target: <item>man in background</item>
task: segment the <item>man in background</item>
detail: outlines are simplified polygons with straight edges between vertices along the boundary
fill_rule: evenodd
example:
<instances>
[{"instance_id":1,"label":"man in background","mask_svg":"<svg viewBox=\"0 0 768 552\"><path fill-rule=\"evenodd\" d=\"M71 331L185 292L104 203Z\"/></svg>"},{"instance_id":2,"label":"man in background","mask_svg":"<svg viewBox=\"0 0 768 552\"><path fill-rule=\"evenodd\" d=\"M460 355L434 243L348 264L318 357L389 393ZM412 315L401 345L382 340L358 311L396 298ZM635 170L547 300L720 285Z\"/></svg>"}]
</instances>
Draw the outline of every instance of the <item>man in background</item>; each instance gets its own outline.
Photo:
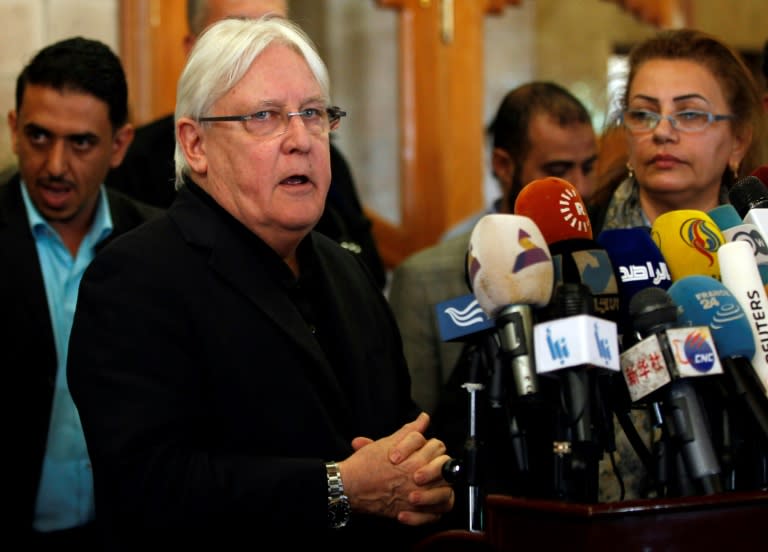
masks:
<instances>
[{"instance_id":1,"label":"man in background","mask_svg":"<svg viewBox=\"0 0 768 552\"><path fill-rule=\"evenodd\" d=\"M485 214L511 212L518 191L530 180L525 180L531 174L560 177L574 185L587 205L595 189L594 167L595 159L594 152L579 165L571 155L577 146L568 146L568 120L556 121L542 115L548 111L547 104L560 97L563 92L570 97L568 103L574 106L582 104L572 94L563 89L557 90L551 83L534 82L519 88L515 94L509 93L503 102L508 108L500 109L488 132L492 140L491 163L494 177L500 186L500 196L487 208L470 216L448 229L440 239L443 241L472 230L476 222ZM592 127L586 108L581 105L578 122ZM586 127L582 127L583 140L587 140ZM534 95L539 91L544 94L540 99Z\"/></svg>"},{"instance_id":2,"label":"man in background","mask_svg":"<svg viewBox=\"0 0 768 552\"><path fill-rule=\"evenodd\" d=\"M108 170L120 163L133 136L133 127L127 123L127 84L119 59L104 43L76 37L43 48L21 72L16 82L15 107L7 114L13 150L17 157L18 171L0 189L0 337L0 365L4 370L5 404L6 466L9 481L4 494L7 504L4 538L19 550L59 550L71 548L83 552L98 550L94 533L94 501L92 471L80 421L66 382L65 363L80 279L98 251L117 236L162 212L102 186Z\"/></svg>"},{"instance_id":3,"label":"man in background","mask_svg":"<svg viewBox=\"0 0 768 552\"><path fill-rule=\"evenodd\" d=\"M136 138L129 149L123 164L108 176L107 185L149 204L167 208L176 196L173 155L175 144L173 114L169 114L136 129ZM371 223L362 209L350 168L340 151L331 143L330 153L333 176L325 210L316 230L332 238L353 253L360 256L382 289L386 283L386 272L371 230ZM288 17L288 8L285 0L187 0L187 20L189 32L184 38L183 47L187 56L201 33L214 22L227 17L239 17L258 18L268 14Z\"/></svg>"},{"instance_id":4,"label":"man in background","mask_svg":"<svg viewBox=\"0 0 768 552\"><path fill-rule=\"evenodd\" d=\"M517 196L524 185L535 179L556 176L589 188L594 184L594 166L597 156L596 138L588 112L575 96L559 85L548 82L530 82L509 92L503 100L489 129L493 149L491 155L492 171L502 191L496 210L500 213L512 213ZM403 336L404 348L412 379L414 400L428 412L434 413L462 350L462 343L448 343L441 340L435 307L438 303L470 293L464 275L465 256L473 224L459 234L414 254L393 271L389 299Z\"/></svg>"}]
</instances>

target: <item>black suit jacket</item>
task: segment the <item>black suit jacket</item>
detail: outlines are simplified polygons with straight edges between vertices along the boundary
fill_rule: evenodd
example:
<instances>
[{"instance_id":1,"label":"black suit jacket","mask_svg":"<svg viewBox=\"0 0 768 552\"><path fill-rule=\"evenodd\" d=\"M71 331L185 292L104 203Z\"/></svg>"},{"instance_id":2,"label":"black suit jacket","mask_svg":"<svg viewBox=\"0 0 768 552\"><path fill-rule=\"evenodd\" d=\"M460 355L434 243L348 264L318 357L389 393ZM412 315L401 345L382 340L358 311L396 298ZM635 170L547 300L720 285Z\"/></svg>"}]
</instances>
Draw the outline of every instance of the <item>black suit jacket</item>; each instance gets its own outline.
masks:
<instances>
[{"instance_id":1,"label":"black suit jacket","mask_svg":"<svg viewBox=\"0 0 768 552\"><path fill-rule=\"evenodd\" d=\"M327 532L325 461L344 459L351 453L351 438L360 435L378 438L389 434L417 415L398 331L384 297L356 257L319 233L310 234L319 281L333 307L323 314L325 325L335 329L340 366L331 365L300 312L263 264L266 246L198 189L185 186L165 216L116 241L90 265L83 279L70 344L69 385L81 415L94 468L98 518L110 524L111 549L165 542L180 550L210 546L224 551L244 542L258 543L274 534L280 542L348 543L358 549L362 538L391 539L403 544L418 533L394 522L357 517L344 531Z\"/></svg>"},{"instance_id":2,"label":"black suit jacket","mask_svg":"<svg viewBox=\"0 0 768 552\"><path fill-rule=\"evenodd\" d=\"M143 202L165 208L169 206L176 196L174 155L175 145L174 115L168 115L138 128L122 164L111 171L106 180L107 185ZM337 147L331 141L330 154L332 179L324 212L315 229L360 255L376 280L380 289L384 288L386 281L386 272L371 230L372 224L363 210L349 165Z\"/></svg>"},{"instance_id":3,"label":"black suit jacket","mask_svg":"<svg viewBox=\"0 0 768 552\"><path fill-rule=\"evenodd\" d=\"M36 248L22 200L20 179L17 173L9 182L0 186L0 314L0 366L3 370L3 420L6 430L5 474L10 479L4 487L5 500L8 504L7 527L22 534L31 530L43 458L47 440L57 366L56 350L42 274ZM107 191L114 228L113 234L98 247L103 248L109 241L161 213L159 209L140 204L116 192Z\"/></svg>"}]
</instances>

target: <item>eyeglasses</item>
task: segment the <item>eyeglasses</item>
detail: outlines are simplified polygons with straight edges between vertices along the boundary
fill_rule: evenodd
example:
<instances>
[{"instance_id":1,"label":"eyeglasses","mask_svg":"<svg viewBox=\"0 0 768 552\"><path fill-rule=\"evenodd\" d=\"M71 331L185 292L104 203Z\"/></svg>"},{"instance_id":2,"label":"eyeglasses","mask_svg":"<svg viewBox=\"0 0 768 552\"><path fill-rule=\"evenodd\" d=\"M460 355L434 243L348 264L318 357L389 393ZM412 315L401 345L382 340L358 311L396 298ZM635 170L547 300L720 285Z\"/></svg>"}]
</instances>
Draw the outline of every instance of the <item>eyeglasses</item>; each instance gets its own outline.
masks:
<instances>
[{"instance_id":1,"label":"eyeglasses","mask_svg":"<svg viewBox=\"0 0 768 552\"><path fill-rule=\"evenodd\" d=\"M634 132L644 132L654 130L663 119L668 120L674 129L684 132L697 132L705 129L715 122L734 119L734 115L722 114L714 114L710 112L691 110L682 111L669 115L662 115L656 112L645 110L625 110L622 115L622 122L627 129Z\"/></svg>"},{"instance_id":2,"label":"eyeglasses","mask_svg":"<svg viewBox=\"0 0 768 552\"><path fill-rule=\"evenodd\" d=\"M288 112L275 109L265 109L251 114L241 115L200 117L198 122L223 122L238 121L243 123L247 132L260 138L270 138L279 136L287 132L291 117L299 116L306 130L313 135L322 135L338 128L341 118L348 114L335 105L327 108L308 108L294 112Z\"/></svg>"}]
</instances>

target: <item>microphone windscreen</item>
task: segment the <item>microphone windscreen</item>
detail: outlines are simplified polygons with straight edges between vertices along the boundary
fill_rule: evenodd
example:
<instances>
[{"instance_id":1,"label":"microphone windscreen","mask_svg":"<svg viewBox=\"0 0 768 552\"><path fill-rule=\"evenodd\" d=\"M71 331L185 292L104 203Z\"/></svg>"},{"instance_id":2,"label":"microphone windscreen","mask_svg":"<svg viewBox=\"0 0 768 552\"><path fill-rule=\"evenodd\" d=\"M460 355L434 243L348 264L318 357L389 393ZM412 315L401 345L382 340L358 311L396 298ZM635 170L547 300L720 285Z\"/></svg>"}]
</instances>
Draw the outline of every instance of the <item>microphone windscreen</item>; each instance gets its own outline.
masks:
<instances>
[{"instance_id":1,"label":"microphone windscreen","mask_svg":"<svg viewBox=\"0 0 768 552\"><path fill-rule=\"evenodd\" d=\"M597 242L591 239L567 239L550 244L549 248L553 263L555 288L563 284L584 284L589 290L592 295L593 307L593 314L602 318L617 322L619 315L619 291L612 263L606 250Z\"/></svg>"},{"instance_id":2,"label":"microphone windscreen","mask_svg":"<svg viewBox=\"0 0 768 552\"><path fill-rule=\"evenodd\" d=\"M677 307L666 289L654 287L649 287L641 290L632 297L628 306L628 310L634 329L644 337L674 325L677 320Z\"/></svg>"},{"instance_id":3,"label":"microphone windscreen","mask_svg":"<svg viewBox=\"0 0 768 552\"><path fill-rule=\"evenodd\" d=\"M522 305L543 306L549 303L552 294L554 277L553 263L547 244L537 225L529 217L507 214L490 214L483 217L477 222L471 234L467 255L467 274L470 287L482 309L490 317L495 318L499 310L509 305Z\"/></svg>"},{"instance_id":4,"label":"microphone windscreen","mask_svg":"<svg viewBox=\"0 0 768 552\"><path fill-rule=\"evenodd\" d=\"M534 180L522 188L515 201L514 210L515 214L529 217L538 225L547 244L569 239L593 239L592 229L585 205L581 196L575 186L563 179L555 177L548 177Z\"/></svg>"},{"instance_id":5,"label":"microphone windscreen","mask_svg":"<svg viewBox=\"0 0 768 552\"><path fill-rule=\"evenodd\" d=\"M729 204L723 204L707 212L721 231L727 242L736 241L740 240L749 243L753 251L756 261L761 268L761 273L766 270L768 263L768 246L763 235L758 228L753 224L743 221L734 207Z\"/></svg>"},{"instance_id":6,"label":"microphone windscreen","mask_svg":"<svg viewBox=\"0 0 768 552\"><path fill-rule=\"evenodd\" d=\"M649 229L645 227L628 228L603 230L598 236L597 241L606 250L613 265L618 282L619 292L621 296L621 302L628 305L633 295L642 289L653 286L668 289L672 282L668 267L662 254L655 242L651 238Z\"/></svg>"},{"instance_id":7,"label":"microphone windscreen","mask_svg":"<svg viewBox=\"0 0 768 552\"><path fill-rule=\"evenodd\" d=\"M673 210L658 216L652 225L651 236L666 261L673 281L689 275L704 275L720 279L720 270L717 253L719 247L726 242L722 233L709 215L701 210L688 209L686 210Z\"/></svg>"},{"instance_id":8,"label":"microphone windscreen","mask_svg":"<svg viewBox=\"0 0 768 552\"><path fill-rule=\"evenodd\" d=\"M762 283L759 270L750 246L745 241L735 241L724 244L718 251L718 255L721 268L721 281L737 300L747 315L757 350L752 359L752 365L764 388L768 389L768 334L766 330L766 322L768 318L768 296Z\"/></svg>"},{"instance_id":9,"label":"microphone windscreen","mask_svg":"<svg viewBox=\"0 0 768 552\"><path fill-rule=\"evenodd\" d=\"M720 357L725 358L742 357L750 360L755 355L755 346L750 323L743 309L732 293L720 282L711 277L693 275L684 277L673 284L668 291L673 300L678 306L678 322L683 325L698 326L708 326L713 338Z\"/></svg>"},{"instance_id":10,"label":"microphone windscreen","mask_svg":"<svg viewBox=\"0 0 768 552\"><path fill-rule=\"evenodd\" d=\"M721 232L737 226L743 225L743 220L732 204L724 204L716 207L707 212Z\"/></svg>"},{"instance_id":11,"label":"microphone windscreen","mask_svg":"<svg viewBox=\"0 0 768 552\"><path fill-rule=\"evenodd\" d=\"M728 192L729 199L731 203L742 218L752 209L768 207L768 190L765 183L755 176L750 175L739 180L732 186Z\"/></svg>"}]
</instances>

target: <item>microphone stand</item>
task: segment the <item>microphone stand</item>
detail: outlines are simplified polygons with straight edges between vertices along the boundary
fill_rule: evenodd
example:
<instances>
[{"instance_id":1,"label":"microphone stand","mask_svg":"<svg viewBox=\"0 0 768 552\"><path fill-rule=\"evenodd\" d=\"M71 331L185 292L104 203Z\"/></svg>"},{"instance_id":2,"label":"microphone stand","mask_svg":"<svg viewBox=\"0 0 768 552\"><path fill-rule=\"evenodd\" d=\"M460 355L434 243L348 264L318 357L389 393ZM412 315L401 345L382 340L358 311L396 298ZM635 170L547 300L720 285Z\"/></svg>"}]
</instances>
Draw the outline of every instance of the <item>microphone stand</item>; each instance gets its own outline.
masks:
<instances>
[{"instance_id":1,"label":"microphone stand","mask_svg":"<svg viewBox=\"0 0 768 552\"><path fill-rule=\"evenodd\" d=\"M484 389L484 384L470 381L461 386L468 392L468 434L464 450L464 458L467 474L468 506L468 530L472 532L481 532L483 528L483 497L479 477L480 472L478 468L482 457L479 437L477 431L478 393Z\"/></svg>"},{"instance_id":2,"label":"microphone stand","mask_svg":"<svg viewBox=\"0 0 768 552\"><path fill-rule=\"evenodd\" d=\"M672 381L656 391L651 399L651 413L662 428L661 452L658 481L668 481L664 469L671 468L676 475L670 486L672 495L687 496L700 493L711 494L722 492L721 471L711 438L706 415L693 383L679 376L669 340L665 331L677 322L677 307L667 292L659 288L646 288L633 296L629 308L636 331L644 338L656 334L663 359L671 372Z\"/></svg>"},{"instance_id":3,"label":"microphone stand","mask_svg":"<svg viewBox=\"0 0 768 552\"><path fill-rule=\"evenodd\" d=\"M593 421L597 407L595 400L598 395L596 372L585 366L581 366L558 373L560 401L557 409L554 446L555 456L554 485L556 497L586 503L597 503L599 490L599 463L603 450L602 444L598 441ZM553 296L551 313L558 319L583 314L592 315L592 295L588 286L580 283L565 283L558 286Z\"/></svg>"},{"instance_id":4,"label":"microphone stand","mask_svg":"<svg viewBox=\"0 0 768 552\"><path fill-rule=\"evenodd\" d=\"M484 446L479 428L481 419L479 406L480 400L479 395L485 390L486 386L483 382L484 375L488 373L488 348L486 344L491 339L487 336L481 337L482 346L476 342L470 345L468 350L469 362L469 368L467 379L461 386L467 393L467 432L463 447L461 460L451 459L443 465L442 472L445 479L452 483L461 482L466 485L467 529L472 532L481 532L483 528L483 490L481 482L481 476L485 470L481 467L485 461L482 451Z\"/></svg>"}]
</instances>

